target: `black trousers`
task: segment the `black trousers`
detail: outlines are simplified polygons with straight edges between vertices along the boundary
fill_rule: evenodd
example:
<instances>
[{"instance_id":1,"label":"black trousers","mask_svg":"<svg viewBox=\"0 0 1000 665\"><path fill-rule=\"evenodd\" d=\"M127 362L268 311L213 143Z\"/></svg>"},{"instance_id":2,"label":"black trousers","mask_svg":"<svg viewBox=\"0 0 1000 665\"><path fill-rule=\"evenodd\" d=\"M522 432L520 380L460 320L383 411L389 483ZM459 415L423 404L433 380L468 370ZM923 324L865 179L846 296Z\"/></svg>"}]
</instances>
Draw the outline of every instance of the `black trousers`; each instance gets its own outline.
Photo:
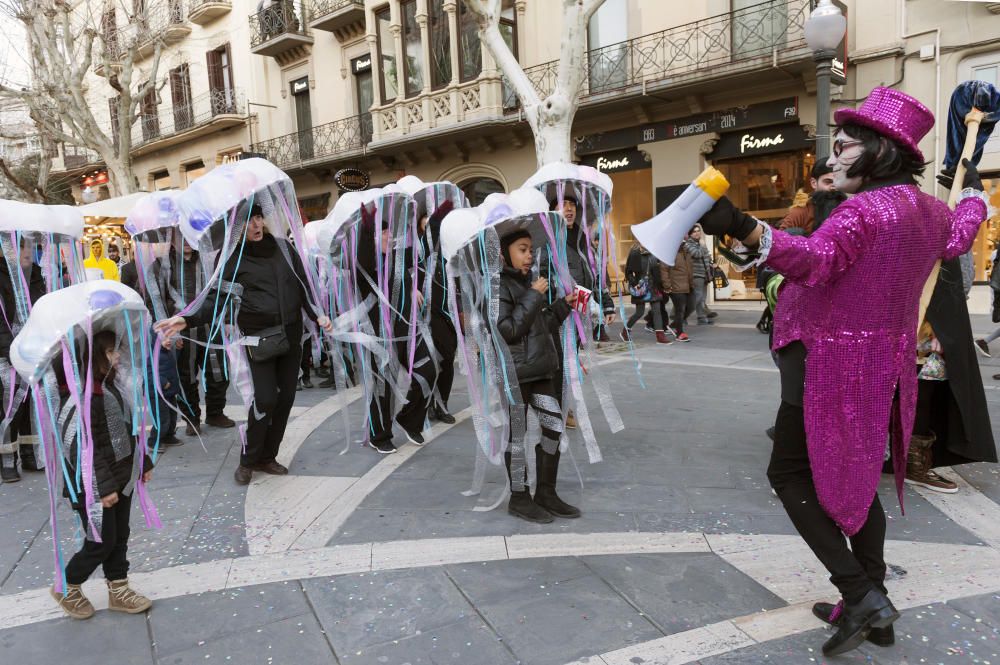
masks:
<instances>
[{"instance_id":1,"label":"black trousers","mask_svg":"<svg viewBox=\"0 0 1000 665\"><path fill-rule=\"evenodd\" d=\"M440 356L440 364L437 377L437 388L442 406L446 411L454 380L455 370L455 360L457 352L457 334L450 318L443 315L433 314L430 320L431 334L436 351Z\"/></svg>"},{"instance_id":2,"label":"black trousers","mask_svg":"<svg viewBox=\"0 0 1000 665\"><path fill-rule=\"evenodd\" d=\"M201 422L200 393L200 378L204 367L205 383L205 399L207 415L222 415L226 404L226 394L229 382L225 375L223 353L222 349L210 349L207 353L208 367L205 367L206 357L206 348L187 341L180 350L178 357L178 367L183 399L178 399L178 405L194 422Z\"/></svg>"},{"instance_id":3,"label":"black trousers","mask_svg":"<svg viewBox=\"0 0 1000 665\"><path fill-rule=\"evenodd\" d=\"M249 362L253 385L254 399L248 417L246 450L241 455L241 465L248 466L274 461L279 449L295 399L302 348L300 342L302 331L302 323L285 326L286 335L290 343L288 352L264 362Z\"/></svg>"},{"instance_id":4,"label":"black trousers","mask_svg":"<svg viewBox=\"0 0 1000 665\"><path fill-rule=\"evenodd\" d=\"M541 429L542 439L539 445L545 453L555 455L558 451L559 443L563 428L561 406L561 395L556 393L555 385L551 379L520 383L520 390L523 403L520 407L510 407L522 409L521 417L526 420L528 408L534 409L539 419ZM508 478L512 481L511 470L512 455L509 450L504 455ZM525 466L522 482L527 482L527 466Z\"/></svg>"},{"instance_id":5,"label":"black trousers","mask_svg":"<svg viewBox=\"0 0 1000 665\"><path fill-rule=\"evenodd\" d=\"M103 508L100 544L85 538L82 549L70 559L65 568L65 577L68 584L79 585L86 581L99 566L103 567L104 576L109 582L127 578L129 567L127 558L128 540L130 533L129 523L131 503L131 497L119 494L117 503L110 508ZM74 507L82 520L85 528L89 533L88 520L85 507L81 504Z\"/></svg>"},{"instance_id":6,"label":"black trousers","mask_svg":"<svg viewBox=\"0 0 1000 665\"><path fill-rule=\"evenodd\" d=\"M807 450L803 408L782 401L776 418L774 444L767 472L769 480L798 532L830 573L830 580L840 591L847 603L857 603L872 587L885 591L884 582L886 571L884 552L886 521L884 511L876 494L870 507L867 521L860 531L848 540L819 504L814 484Z\"/></svg>"},{"instance_id":7,"label":"black trousers","mask_svg":"<svg viewBox=\"0 0 1000 665\"><path fill-rule=\"evenodd\" d=\"M424 430L428 411L433 399L433 392L425 393L423 383L432 390L435 383L437 373L428 348L422 339L418 338L414 359L413 377L407 393L406 402L395 418L407 432L420 432ZM371 441L376 443L392 440L392 425L394 413L393 396L387 389L384 394L373 395L369 407ZM397 356L403 368L409 368L409 353L408 342L405 337L409 328L397 326L396 337L401 340L395 344Z\"/></svg>"},{"instance_id":8,"label":"black trousers","mask_svg":"<svg viewBox=\"0 0 1000 665\"><path fill-rule=\"evenodd\" d=\"M649 303L651 320L650 323L655 331L664 331L661 309L660 311L660 301L653 301ZM644 313L646 308L647 302L640 301L635 304L635 311L628 319L625 327L630 330Z\"/></svg>"},{"instance_id":9,"label":"black trousers","mask_svg":"<svg viewBox=\"0 0 1000 665\"><path fill-rule=\"evenodd\" d=\"M690 293L670 293L670 299L674 308L674 314L671 325L678 335L683 332L684 323L688 315L692 298Z\"/></svg>"}]
</instances>

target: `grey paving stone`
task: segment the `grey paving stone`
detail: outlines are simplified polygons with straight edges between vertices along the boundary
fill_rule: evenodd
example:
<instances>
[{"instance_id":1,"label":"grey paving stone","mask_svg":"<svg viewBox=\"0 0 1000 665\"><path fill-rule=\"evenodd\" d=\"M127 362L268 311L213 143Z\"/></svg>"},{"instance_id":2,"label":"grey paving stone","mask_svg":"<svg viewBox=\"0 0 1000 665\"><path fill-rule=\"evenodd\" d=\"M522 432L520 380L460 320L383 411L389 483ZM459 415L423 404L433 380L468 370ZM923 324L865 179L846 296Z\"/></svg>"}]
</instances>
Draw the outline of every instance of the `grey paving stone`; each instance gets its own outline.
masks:
<instances>
[{"instance_id":1,"label":"grey paving stone","mask_svg":"<svg viewBox=\"0 0 1000 665\"><path fill-rule=\"evenodd\" d=\"M501 639L478 617L469 617L459 621L387 643L361 649L355 652L338 653L340 663L366 665L370 663L381 665L467 665L473 663L477 665L514 665L517 661L510 651L506 649Z\"/></svg>"},{"instance_id":2,"label":"grey paving stone","mask_svg":"<svg viewBox=\"0 0 1000 665\"><path fill-rule=\"evenodd\" d=\"M685 489L685 494L693 513L709 512L755 514L760 515L784 515L785 511L779 500L768 490L753 490L693 487Z\"/></svg>"},{"instance_id":3,"label":"grey paving stone","mask_svg":"<svg viewBox=\"0 0 1000 665\"><path fill-rule=\"evenodd\" d=\"M159 658L159 665L184 665L196 663L238 663L242 665L281 665L288 664L317 665L335 662L334 655L324 637L320 626L313 614L304 614L211 640L190 649Z\"/></svg>"},{"instance_id":4,"label":"grey paving stone","mask_svg":"<svg viewBox=\"0 0 1000 665\"><path fill-rule=\"evenodd\" d=\"M558 519L549 524L533 524L510 515L503 506L495 510L479 512L468 510L457 511L360 509L355 511L329 544L340 544L430 538L549 533L578 533L635 531L634 514L588 511L580 519L566 520Z\"/></svg>"},{"instance_id":5,"label":"grey paving stone","mask_svg":"<svg viewBox=\"0 0 1000 665\"><path fill-rule=\"evenodd\" d=\"M904 503L906 514L902 515L892 478L884 475L879 490L880 499L885 510L887 521L887 538L893 539L962 544L982 544L979 538L951 520L908 486L904 486Z\"/></svg>"},{"instance_id":6,"label":"grey paving stone","mask_svg":"<svg viewBox=\"0 0 1000 665\"><path fill-rule=\"evenodd\" d=\"M367 648L426 633L475 616L475 611L441 568L379 572L303 581L303 586L329 639L337 653L354 654Z\"/></svg>"},{"instance_id":7,"label":"grey paving stone","mask_svg":"<svg viewBox=\"0 0 1000 665\"><path fill-rule=\"evenodd\" d=\"M508 646L524 664L565 662L663 636L660 632L580 560L568 558L509 561L447 567L449 573L478 610L503 638Z\"/></svg>"},{"instance_id":8,"label":"grey paving stone","mask_svg":"<svg viewBox=\"0 0 1000 665\"><path fill-rule=\"evenodd\" d=\"M866 644L859 650L877 659L880 665L908 665L915 663L996 663L1000 657L1000 633L995 626L977 622L974 618L957 610L948 604L939 604L912 609L904 612L899 620L895 623L896 645L889 650Z\"/></svg>"},{"instance_id":9,"label":"grey paving stone","mask_svg":"<svg viewBox=\"0 0 1000 665\"><path fill-rule=\"evenodd\" d=\"M699 660L699 665L849 665L857 664L879 665L883 662L874 658L869 652L858 649L834 658L823 657L821 646L832 634L831 630L819 629L788 637L771 641ZM911 661L915 665L917 661Z\"/></svg>"},{"instance_id":10,"label":"grey paving stone","mask_svg":"<svg viewBox=\"0 0 1000 665\"><path fill-rule=\"evenodd\" d=\"M153 665L154 661L145 615L129 615L99 611L90 620L82 621L65 618L0 631L0 660L7 665L54 665L58 663L72 663L76 665L107 665L112 662L133 665Z\"/></svg>"},{"instance_id":11,"label":"grey paving stone","mask_svg":"<svg viewBox=\"0 0 1000 665\"><path fill-rule=\"evenodd\" d=\"M1000 504L1000 465L991 463L975 463L977 464L960 465L952 468L968 481L971 485L994 501Z\"/></svg>"},{"instance_id":12,"label":"grey paving stone","mask_svg":"<svg viewBox=\"0 0 1000 665\"><path fill-rule=\"evenodd\" d=\"M786 516L778 515L755 515L713 512L695 515L682 515L666 513L639 512L636 516L638 531L659 532L684 531L688 532L795 535L796 531Z\"/></svg>"},{"instance_id":13,"label":"grey paving stone","mask_svg":"<svg viewBox=\"0 0 1000 665\"><path fill-rule=\"evenodd\" d=\"M978 621L988 624L996 631L1000 631L1000 594L986 594L957 600L949 601L949 605Z\"/></svg>"},{"instance_id":14,"label":"grey paving stone","mask_svg":"<svg viewBox=\"0 0 1000 665\"><path fill-rule=\"evenodd\" d=\"M157 601L150 613L150 622L157 655L161 661L170 662L169 655L190 650L232 636L247 635L262 627L293 617L305 615L310 612L306 597L298 582L268 584Z\"/></svg>"},{"instance_id":15,"label":"grey paving stone","mask_svg":"<svg viewBox=\"0 0 1000 665\"><path fill-rule=\"evenodd\" d=\"M786 606L785 602L713 553L699 554L661 554L583 557L585 564L628 600L666 634L676 633L734 617Z\"/></svg>"}]
</instances>

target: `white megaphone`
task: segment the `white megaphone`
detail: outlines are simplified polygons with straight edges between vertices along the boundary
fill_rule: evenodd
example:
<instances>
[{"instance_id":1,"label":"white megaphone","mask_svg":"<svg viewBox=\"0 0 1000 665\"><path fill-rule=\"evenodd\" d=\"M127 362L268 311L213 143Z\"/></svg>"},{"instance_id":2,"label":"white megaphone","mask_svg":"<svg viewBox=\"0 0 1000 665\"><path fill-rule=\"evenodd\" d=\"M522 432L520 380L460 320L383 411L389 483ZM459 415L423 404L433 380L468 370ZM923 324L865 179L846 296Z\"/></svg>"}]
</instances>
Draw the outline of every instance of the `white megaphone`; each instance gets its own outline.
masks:
<instances>
[{"instance_id":1,"label":"white megaphone","mask_svg":"<svg viewBox=\"0 0 1000 665\"><path fill-rule=\"evenodd\" d=\"M691 229L729 188L729 183L721 172L712 167L707 167L696 179L671 205L651 219L631 228L633 237L655 257L669 266L673 266L676 256L684 237Z\"/></svg>"}]
</instances>

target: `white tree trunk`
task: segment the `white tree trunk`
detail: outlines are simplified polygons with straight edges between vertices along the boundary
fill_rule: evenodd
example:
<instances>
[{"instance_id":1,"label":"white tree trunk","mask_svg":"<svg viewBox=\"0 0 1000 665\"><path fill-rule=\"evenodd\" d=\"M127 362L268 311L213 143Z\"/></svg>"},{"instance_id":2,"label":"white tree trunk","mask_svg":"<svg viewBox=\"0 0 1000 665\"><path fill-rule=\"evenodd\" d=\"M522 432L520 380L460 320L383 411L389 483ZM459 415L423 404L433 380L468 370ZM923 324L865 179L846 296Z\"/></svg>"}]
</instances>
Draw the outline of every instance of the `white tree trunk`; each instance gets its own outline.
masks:
<instances>
[{"instance_id":1,"label":"white tree trunk","mask_svg":"<svg viewBox=\"0 0 1000 665\"><path fill-rule=\"evenodd\" d=\"M587 29L590 19L605 0L563 0L563 22L556 88L543 100L505 42L499 29L501 0L464 0L468 9L479 18L481 39L493 56L505 77L518 96L535 140L536 158L539 167L552 162L569 162L573 160L572 141L572 127L577 109L586 67L585 54Z\"/></svg>"},{"instance_id":2,"label":"white tree trunk","mask_svg":"<svg viewBox=\"0 0 1000 665\"><path fill-rule=\"evenodd\" d=\"M31 64L31 88L9 87L0 82L0 98L18 101L27 107L40 132L50 140L89 148L100 156L108 170L110 191L114 197L138 191L139 186L132 167L131 152L132 148L131 131L137 120L144 96L157 88L157 78L162 50L162 39L148 29L148 14L134 15L123 4L117 7L119 17L126 13L130 26L136 29L130 33L119 24L114 44L105 43L102 19L105 3L87 0L71 3L60 0L4 0L0 8L24 27L28 50L27 59ZM109 118L105 121L104 104L97 104L100 115L96 115L83 91L103 78L109 87L100 94L107 96L117 93L118 126L113 128ZM139 70L138 43L153 41L154 49L148 69ZM133 34L134 39L124 49L116 42ZM95 58L103 67L98 77L92 66ZM141 77L137 86L133 87L133 79L137 74Z\"/></svg>"}]
</instances>

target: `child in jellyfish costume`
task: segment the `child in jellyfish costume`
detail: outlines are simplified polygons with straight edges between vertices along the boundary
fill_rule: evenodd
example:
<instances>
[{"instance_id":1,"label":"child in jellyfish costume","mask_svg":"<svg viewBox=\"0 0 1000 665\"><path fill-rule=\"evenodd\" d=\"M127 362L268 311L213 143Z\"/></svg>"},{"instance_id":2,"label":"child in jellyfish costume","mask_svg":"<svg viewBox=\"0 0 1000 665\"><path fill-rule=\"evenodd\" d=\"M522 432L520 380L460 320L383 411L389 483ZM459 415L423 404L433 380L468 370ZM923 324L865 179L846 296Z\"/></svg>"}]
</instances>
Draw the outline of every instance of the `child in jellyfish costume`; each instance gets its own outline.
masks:
<instances>
[{"instance_id":1,"label":"child in jellyfish costume","mask_svg":"<svg viewBox=\"0 0 1000 665\"><path fill-rule=\"evenodd\" d=\"M246 347L260 341L258 336L244 334L237 323L246 285L239 282L240 267L246 256L248 228L252 217L263 218L265 233L290 270L290 279L300 291L307 316L303 318L303 338L310 333L317 341L321 339L315 323L332 335L332 329L321 305L324 299L317 285L317 277L305 253L306 243L293 185L285 173L266 160L254 158L220 166L194 181L178 198L180 230L187 244L197 251L206 278L204 289L177 313L156 325L157 332L168 339L190 326L208 326L207 341L185 337L183 343L196 345L206 356L212 349L221 347L226 350L227 374L240 395L251 420L241 425L239 431L246 455L248 423L256 423L270 414L256 410L253 373ZM273 439L280 439L287 419L279 417L272 432L268 427L265 436L273 449ZM283 395L276 408L285 413L287 396ZM301 349L302 339L288 340L292 347Z\"/></svg>"},{"instance_id":2,"label":"child in jellyfish costume","mask_svg":"<svg viewBox=\"0 0 1000 665\"><path fill-rule=\"evenodd\" d=\"M507 466L511 494L507 509L516 516L536 522L551 522L552 516L579 517L579 511L556 496L555 485L561 453L569 450L569 440L565 435L563 408L554 380L564 362L580 367L575 344L564 346L571 351L561 360L557 357L554 337L570 327L574 335L585 329L579 290L574 288L565 259L565 220L560 213L551 211L543 195L532 188L522 188L507 195L493 194L478 208L454 211L445 218L441 232L441 248L445 255L462 371L467 377L474 424L479 445L473 486L467 496L481 492L488 462ZM552 258L546 266L564 294L553 299L551 281L541 273L539 257L545 252ZM603 405L612 431L621 430L621 419L611 401ZM596 440L586 441L590 462L599 462L602 456ZM526 241L531 255L524 263L524 247L516 247L522 255L515 266L513 244ZM477 509L492 509L507 497L506 491L495 503ZM532 361L549 356L540 366ZM534 497L530 496L529 485L535 487ZM530 294L538 286L544 293ZM581 392L578 408L584 409ZM552 347L545 354L543 344Z\"/></svg>"},{"instance_id":3,"label":"child in jellyfish costume","mask_svg":"<svg viewBox=\"0 0 1000 665\"><path fill-rule=\"evenodd\" d=\"M455 418L447 409L453 383L457 345L457 335L452 319L447 291L446 262L440 250L440 230L443 219L451 210L469 207L468 199L458 186L449 182L424 183L414 176L405 176L396 183L414 198L419 237L419 263L420 287L423 298L420 321L421 331L431 350L437 367L437 379L434 389L434 401L429 416L446 424L455 424Z\"/></svg>"},{"instance_id":4,"label":"child in jellyfish costume","mask_svg":"<svg viewBox=\"0 0 1000 665\"><path fill-rule=\"evenodd\" d=\"M148 428L156 425L146 378L151 355L150 317L139 294L114 280L95 280L65 287L40 298L11 347L11 361L21 378L31 385L37 425L45 457L54 548L55 582L50 592L66 614L75 619L88 619L95 611L80 586L101 566L108 586L108 609L130 613L146 612L152 603L129 586L127 553L131 502L136 498L149 526L161 526L146 487L159 451L149 445ZM68 561L63 557L57 501L60 494L69 500L84 535L81 547Z\"/></svg>"},{"instance_id":5,"label":"child in jellyfish costume","mask_svg":"<svg viewBox=\"0 0 1000 665\"><path fill-rule=\"evenodd\" d=\"M4 268L0 269L0 383L2 387L2 406L0 410L0 473L4 482L14 482L20 479L18 463L26 470L37 471L44 467L44 459L33 423L27 383L19 380L10 362L10 347L13 339L23 327L35 302L44 294L84 280L84 269L76 248L84 227L84 219L77 209L67 206L49 206L0 200L0 247L4 260Z\"/></svg>"},{"instance_id":6,"label":"child in jellyfish costume","mask_svg":"<svg viewBox=\"0 0 1000 665\"><path fill-rule=\"evenodd\" d=\"M579 325L564 326L557 341L558 353L564 360L562 371L556 379L556 390L560 392L568 429L580 427L588 446L596 446L596 440L582 394L585 367L590 371L596 364L594 338L603 339L606 335L605 328L615 319L615 304L608 287L607 264L617 256L614 236L608 217L611 205L612 184L609 177L590 167L564 163L551 163L541 168L525 182L524 187L535 188L543 194L551 210L561 211L566 221L563 255L558 260L568 268L562 277L550 268L551 255L548 249L537 256L540 274L549 280L550 288L549 301L565 296L572 288L583 287L587 303L577 311ZM617 431L623 426L614 409L609 385L600 371L594 371L590 379L612 430ZM624 301L619 303L620 315L624 318Z\"/></svg>"},{"instance_id":7,"label":"child in jellyfish costume","mask_svg":"<svg viewBox=\"0 0 1000 665\"><path fill-rule=\"evenodd\" d=\"M392 442L394 425L402 429L408 441L421 446L437 373L421 310L424 300L420 288L419 242L415 202L402 188L391 185L386 188L347 193L341 197L319 231L320 247L329 254L338 278L332 300L338 316L337 329L347 325L355 360L355 368L369 408L366 423L368 445L382 455L397 451ZM344 371L335 365L338 388Z\"/></svg>"}]
</instances>

